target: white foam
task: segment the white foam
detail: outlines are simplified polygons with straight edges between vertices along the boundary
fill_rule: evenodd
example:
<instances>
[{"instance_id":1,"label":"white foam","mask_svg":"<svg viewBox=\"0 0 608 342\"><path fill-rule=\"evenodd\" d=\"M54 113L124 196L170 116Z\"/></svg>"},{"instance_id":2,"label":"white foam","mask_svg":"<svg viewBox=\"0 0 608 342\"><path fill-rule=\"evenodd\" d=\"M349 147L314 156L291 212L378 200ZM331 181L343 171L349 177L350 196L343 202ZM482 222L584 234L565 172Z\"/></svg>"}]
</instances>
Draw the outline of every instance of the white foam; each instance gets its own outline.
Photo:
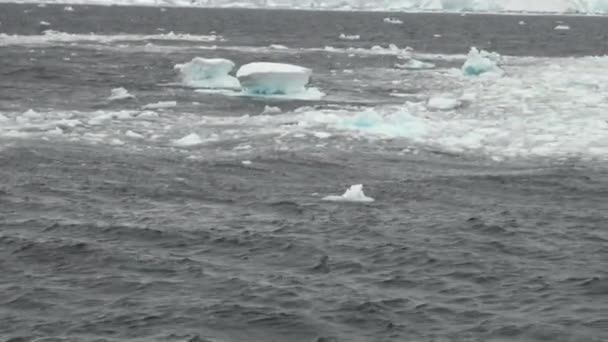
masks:
<instances>
[{"instance_id":1,"label":"white foam","mask_svg":"<svg viewBox=\"0 0 608 342\"><path fill-rule=\"evenodd\" d=\"M358 185L353 185L348 189L346 191L343 195L333 195L327 196L323 198L324 201L343 202L350 202L369 203L374 202L374 199L365 195L363 191L363 185L357 184Z\"/></svg>"},{"instance_id":2,"label":"white foam","mask_svg":"<svg viewBox=\"0 0 608 342\"><path fill-rule=\"evenodd\" d=\"M136 97L135 96L129 93L128 90L122 87L117 88L111 89L111 93L109 97L108 96L108 100L112 101L128 99L132 99Z\"/></svg>"},{"instance_id":3,"label":"white foam","mask_svg":"<svg viewBox=\"0 0 608 342\"><path fill-rule=\"evenodd\" d=\"M219 58L206 58L196 57L187 63L174 65L174 69L179 71L181 80L184 85L199 88L215 88L240 89L240 84L237 78L228 74L234 69L235 65L231 60Z\"/></svg>"},{"instance_id":4,"label":"white foam","mask_svg":"<svg viewBox=\"0 0 608 342\"><path fill-rule=\"evenodd\" d=\"M179 139L173 141L173 145L177 147L190 147L199 145L203 143L204 142L202 138L197 134L196 133L192 133Z\"/></svg>"},{"instance_id":5,"label":"white foam","mask_svg":"<svg viewBox=\"0 0 608 342\"><path fill-rule=\"evenodd\" d=\"M177 106L177 102L175 101L159 101L159 102L147 104L142 107L142 109L165 109L172 108Z\"/></svg>"}]
</instances>

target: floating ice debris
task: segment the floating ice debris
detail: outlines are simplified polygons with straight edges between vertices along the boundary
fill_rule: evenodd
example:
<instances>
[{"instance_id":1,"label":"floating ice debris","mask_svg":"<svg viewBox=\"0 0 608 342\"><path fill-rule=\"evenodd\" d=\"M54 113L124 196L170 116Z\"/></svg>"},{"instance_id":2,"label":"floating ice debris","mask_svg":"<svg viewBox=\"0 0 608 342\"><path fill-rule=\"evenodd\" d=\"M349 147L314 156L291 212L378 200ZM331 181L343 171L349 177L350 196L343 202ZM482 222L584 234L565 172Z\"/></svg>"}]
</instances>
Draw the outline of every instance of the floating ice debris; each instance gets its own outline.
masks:
<instances>
[{"instance_id":1,"label":"floating ice debris","mask_svg":"<svg viewBox=\"0 0 608 342\"><path fill-rule=\"evenodd\" d=\"M65 6L64 9L64 11L71 12L75 11L74 10L72 6Z\"/></svg>"},{"instance_id":2,"label":"floating ice debris","mask_svg":"<svg viewBox=\"0 0 608 342\"><path fill-rule=\"evenodd\" d=\"M195 57L191 62L175 65L174 69L179 71L182 84L192 87L201 88L212 88L239 89L240 85L238 79L228 74L234 69L235 65L231 60L220 58L206 59L208 58Z\"/></svg>"},{"instance_id":3,"label":"floating ice debris","mask_svg":"<svg viewBox=\"0 0 608 342\"><path fill-rule=\"evenodd\" d=\"M245 93L257 95L294 95L310 93L311 90L317 92L315 96L322 95L319 91L313 88L308 89L306 88L313 70L304 67L288 64L259 62L244 65L238 71L236 75Z\"/></svg>"},{"instance_id":4,"label":"floating ice debris","mask_svg":"<svg viewBox=\"0 0 608 342\"><path fill-rule=\"evenodd\" d=\"M343 40L348 40L353 41L358 40L360 39L360 35L347 35L343 33L341 34L340 34L339 38Z\"/></svg>"},{"instance_id":5,"label":"floating ice debris","mask_svg":"<svg viewBox=\"0 0 608 342\"><path fill-rule=\"evenodd\" d=\"M436 38L440 38L443 36L440 34L434 34L433 37Z\"/></svg>"},{"instance_id":6,"label":"floating ice debris","mask_svg":"<svg viewBox=\"0 0 608 342\"><path fill-rule=\"evenodd\" d=\"M111 90L111 94L108 98L108 100L113 101L117 100L130 99L135 98L135 96L129 93L125 88L121 87L119 88L115 88Z\"/></svg>"},{"instance_id":7,"label":"floating ice debris","mask_svg":"<svg viewBox=\"0 0 608 342\"><path fill-rule=\"evenodd\" d=\"M144 137L143 135L135 132L131 130L127 130L125 133L125 136L136 139L143 139Z\"/></svg>"},{"instance_id":8,"label":"floating ice debris","mask_svg":"<svg viewBox=\"0 0 608 342\"><path fill-rule=\"evenodd\" d=\"M409 69L413 70L420 69L430 69L435 68L435 64L421 61L415 59L411 59L406 62L407 63L400 64L396 64L395 67L402 69Z\"/></svg>"},{"instance_id":9,"label":"floating ice debris","mask_svg":"<svg viewBox=\"0 0 608 342\"><path fill-rule=\"evenodd\" d=\"M249 160L245 160L241 162L243 165L248 166L252 164L253 163Z\"/></svg>"},{"instance_id":10,"label":"floating ice debris","mask_svg":"<svg viewBox=\"0 0 608 342\"><path fill-rule=\"evenodd\" d=\"M202 144L204 142L203 141L199 135L195 133L192 133L179 139L173 141L173 145L177 147L190 147Z\"/></svg>"},{"instance_id":11,"label":"floating ice debris","mask_svg":"<svg viewBox=\"0 0 608 342\"><path fill-rule=\"evenodd\" d=\"M374 201L374 199L365 195L363 191L363 185L359 184L355 185L352 185L342 196L334 195L327 196L323 198L324 201L345 202L354 202L369 203Z\"/></svg>"},{"instance_id":12,"label":"floating ice debris","mask_svg":"<svg viewBox=\"0 0 608 342\"><path fill-rule=\"evenodd\" d=\"M4 122L9 121L8 117L4 116L6 115L0 114L0 122Z\"/></svg>"},{"instance_id":13,"label":"floating ice debris","mask_svg":"<svg viewBox=\"0 0 608 342\"><path fill-rule=\"evenodd\" d=\"M281 108L277 107L271 106L266 105L262 113L263 114L278 114L282 113L282 112Z\"/></svg>"},{"instance_id":14,"label":"floating ice debris","mask_svg":"<svg viewBox=\"0 0 608 342\"><path fill-rule=\"evenodd\" d=\"M314 135L316 138L321 139L326 139L332 136L332 134L327 132L315 132Z\"/></svg>"},{"instance_id":15,"label":"floating ice debris","mask_svg":"<svg viewBox=\"0 0 608 342\"><path fill-rule=\"evenodd\" d=\"M570 26L564 24L560 24L558 25L553 29L556 30L560 30L564 31L565 30L569 30L571 29Z\"/></svg>"},{"instance_id":16,"label":"floating ice debris","mask_svg":"<svg viewBox=\"0 0 608 342\"><path fill-rule=\"evenodd\" d=\"M161 102L147 104L142 107L142 109L163 109L172 108L177 106L177 102L175 101L159 101Z\"/></svg>"},{"instance_id":17,"label":"floating ice debris","mask_svg":"<svg viewBox=\"0 0 608 342\"><path fill-rule=\"evenodd\" d=\"M494 52L488 52L483 50L479 51L476 47L472 47L462 68L463 73L468 76L478 76L485 73L492 73L501 75L505 72L497 66L500 60L500 55Z\"/></svg>"},{"instance_id":18,"label":"floating ice debris","mask_svg":"<svg viewBox=\"0 0 608 342\"><path fill-rule=\"evenodd\" d=\"M457 108L461 106L462 102L458 99L447 97L431 97L427 103L427 108L434 110L452 110Z\"/></svg>"},{"instance_id":19,"label":"floating ice debris","mask_svg":"<svg viewBox=\"0 0 608 342\"><path fill-rule=\"evenodd\" d=\"M393 18L387 17L388 18L384 18L383 21L385 23L397 25L399 25L403 24L403 21L397 18Z\"/></svg>"},{"instance_id":20,"label":"floating ice debris","mask_svg":"<svg viewBox=\"0 0 608 342\"><path fill-rule=\"evenodd\" d=\"M528 24L526 22L522 20L523 21L519 21L519 25L524 26Z\"/></svg>"},{"instance_id":21,"label":"floating ice debris","mask_svg":"<svg viewBox=\"0 0 608 342\"><path fill-rule=\"evenodd\" d=\"M268 47L275 50L287 50L290 49L286 46L278 44L272 44Z\"/></svg>"},{"instance_id":22,"label":"floating ice debris","mask_svg":"<svg viewBox=\"0 0 608 342\"><path fill-rule=\"evenodd\" d=\"M41 21L40 20L39 25L44 26L51 26L51 24L49 22L45 21Z\"/></svg>"}]
</instances>

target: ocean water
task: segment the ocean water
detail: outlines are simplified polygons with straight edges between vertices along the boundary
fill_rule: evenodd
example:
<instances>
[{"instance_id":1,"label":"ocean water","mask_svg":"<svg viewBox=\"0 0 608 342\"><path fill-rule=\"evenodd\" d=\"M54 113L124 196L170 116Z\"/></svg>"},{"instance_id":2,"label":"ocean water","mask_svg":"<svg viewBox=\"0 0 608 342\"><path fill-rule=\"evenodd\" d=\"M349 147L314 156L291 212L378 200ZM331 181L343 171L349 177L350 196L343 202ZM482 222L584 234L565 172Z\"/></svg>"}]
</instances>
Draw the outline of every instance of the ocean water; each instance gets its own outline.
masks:
<instances>
[{"instance_id":1,"label":"ocean water","mask_svg":"<svg viewBox=\"0 0 608 342\"><path fill-rule=\"evenodd\" d=\"M0 341L212 341L216 342L381 341L509 341L596 342L608 340L608 98L607 18L595 17L515 16L371 13L73 6L74 12L58 6L0 4ZM326 94L321 100L242 96L231 91L194 89L181 84L173 67L197 56L229 58L239 65L257 61L288 62L314 70L311 85ZM502 76L465 77L460 69L471 46L501 53ZM362 184L372 203L327 202L323 197L341 194L353 184ZM457 100L458 107L439 110L428 104L431 99ZM414 71L400 66L413 59L435 65ZM110 101L112 90L121 87L134 97ZM201 138L192 144L178 143L193 134ZM403 25L387 24L385 17L401 18ZM554 30L557 25L568 25L571 30Z\"/></svg>"}]
</instances>

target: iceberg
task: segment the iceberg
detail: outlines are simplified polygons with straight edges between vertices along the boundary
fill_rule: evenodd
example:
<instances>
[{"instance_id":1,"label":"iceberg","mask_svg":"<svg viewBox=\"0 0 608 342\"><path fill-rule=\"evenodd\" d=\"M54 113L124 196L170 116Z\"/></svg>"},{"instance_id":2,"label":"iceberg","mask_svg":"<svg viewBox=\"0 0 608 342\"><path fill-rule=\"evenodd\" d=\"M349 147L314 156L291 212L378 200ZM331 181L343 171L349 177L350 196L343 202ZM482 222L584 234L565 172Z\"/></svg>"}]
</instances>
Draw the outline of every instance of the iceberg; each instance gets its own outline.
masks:
<instances>
[{"instance_id":1,"label":"iceberg","mask_svg":"<svg viewBox=\"0 0 608 342\"><path fill-rule=\"evenodd\" d=\"M323 198L324 201L343 202L352 202L369 203L374 202L374 198L369 197L364 194L363 189L363 184L356 184L358 185L353 185L348 189L346 191L343 195L337 196L339 195L333 195L327 196Z\"/></svg>"},{"instance_id":2,"label":"iceberg","mask_svg":"<svg viewBox=\"0 0 608 342\"><path fill-rule=\"evenodd\" d=\"M159 102L147 104L142 107L142 109L146 110L147 109L165 109L172 108L177 106L177 102L175 101L161 101Z\"/></svg>"},{"instance_id":3,"label":"iceberg","mask_svg":"<svg viewBox=\"0 0 608 342\"><path fill-rule=\"evenodd\" d=\"M107 100L113 101L127 99L131 99L135 98L135 96L131 94L123 87L118 87L120 88L115 88L111 90L111 93Z\"/></svg>"},{"instance_id":4,"label":"iceberg","mask_svg":"<svg viewBox=\"0 0 608 342\"><path fill-rule=\"evenodd\" d=\"M474 47L473 46L468 54L467 59L462 67L462 71L464 75L471 76L478 76L487 73L491 73L501 75L505 72L497 66L500 61L500 55L494 52L489 52L482 50L481 51Z\"/></svg>"},{"instance_id":5,"label":"iceberg","mask_svg":"<svg viewBox=\"0 0 608 342\"><path fill-rule=\"evenodd\" d=\"M458 99L447 97L431 97L427 103L427 108L434 110L440 110L444 111L456 109L462 105L462 102Z\"/></svg>"},{"instance_id":6,"label":"iceberg","mask_svg":"<svg viewBox=\"0 0 608 342\"><path fill-rule=\"evenodd\" d=\"M220 58L209 58L195 57L192 61L182 64L176 64L173 68L179 72L181 81L186 86L197 88L208 88L239 89L240 85L238 79L228 74L234 69L235 65L231 60Z\"/></svg>"},{"instance_id":7,"label":"iceberg","mask_svg":"<svg viewBox=\"0 0 608 342\"><path fill-rule=\"evenodd\" d=\"M397 64L394 66L400 69L408 69L412 70L423 69L430 69L435 68L435 64L427 62L420 61L415 59L411 59L406 62L406 63L401 64Z\"/></svg>"},{"instance_id":8,"label":"iceberg","mask_svg":"<svg viewBox=\"0 0 608 342\"><path fill-rule=\"evenodd\" d=\"M348 35L343 33L338 37L342 40L349 40L353 41L358 40L360 39L360 35Z\"/></svg>"},{"instance_id":9,"label":"iceberg","mask_svg":"<svg viewBox=\"0 0 608 342\"><path fill-rule=\"evenodd\" d=\"M192 133L179 139L173 141L173 145L177 147L190 147L202 144L204 142L203 141L199 135L195 133Z\"/></svg>"},{"instance_id":10,"label":"iceberg","mask_svg":"<svg viewBox=\"0 0 608 342\"><path fill-rule=\"evenodd\" d=\"M565 31L570 30L570 26L563 24L559 24L561 25L557 25L554 29L555 30L561 31Z\"/></svg>"},{"instance_id":11,"label":"iceberg","mask_svg":"<svg viewBox=\"0 0 608 342\"><path fill-rule=\"evenodd\" d=\"M251 94L266 95L283 95L303 93L307 91L306 86L309 82L312 70L304 67L288 64L261 62L256 62L244 65L238 70L236 75L244 92Z\"/></svg>"},{"instance_id":12,"label":"iceberg","mask_svg":"<svg viewBox=\"0 0 608 342\"><path fill-rule=\"evenodd\" d=\"M396 18L386 17L388 18L384 18L383 21L384 23L396 25L402 25L403 23L403 21L397 18Z\"/></svg>"}]
</instances>

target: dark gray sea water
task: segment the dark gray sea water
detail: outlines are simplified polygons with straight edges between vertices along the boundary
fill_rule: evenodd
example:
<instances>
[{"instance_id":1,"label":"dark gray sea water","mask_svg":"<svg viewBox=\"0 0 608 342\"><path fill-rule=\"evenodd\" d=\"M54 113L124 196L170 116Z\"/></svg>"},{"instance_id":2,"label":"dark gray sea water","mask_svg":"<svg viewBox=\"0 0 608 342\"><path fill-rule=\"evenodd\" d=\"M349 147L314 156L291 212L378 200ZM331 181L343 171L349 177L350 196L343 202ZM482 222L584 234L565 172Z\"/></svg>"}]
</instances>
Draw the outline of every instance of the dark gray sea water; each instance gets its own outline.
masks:
<instances>
[{"instance_id":1,"label":"dark gray sea water","mask_svg":"<svg viewBox=\"0 0 608 342\"><path fill-rule=\"evenodd\" d=\"M525 56L508 71L534 83L528 66L557 63L567 76L569 57L606 54L608 47L608 19L599 17L513 16L322 12L73 6L73 12L58 6L0 4L0 139L0 341L107 341L320 342L441 341L502 342L511 341L600 342L608 339L608 165L598 150L602 138L565 156L553 148L570 135L582 134L580 126L535 150L548 136L527 140L531 147L516 155L504 155L490 133L475 147L456 151L439 135L424 141L397 134L387 139L310 129L319 117L299 113L365 110L425 99L428 94L463 86L447 77L450 69L462 65L462 57L447 58L476 46L512 56ZM251 98L199 92L177 84L173 66L198 56L231 58L237 65L256 60L296 63L315 69L313 84L328 95L321 101ZM486 124L488 113L497 113L496 122L508 119L520 103L487 102L482 95L467 108L445 119ZM436 65L434 73L396 69L403 52L370 53L372 45L388 45L409 46ZM374 203L327 202L321 199L361 182ZM183 149L175 148L170 141L196 131L206 143ZM560 113L560 99L577 101L573 92L534 106ZM135 99L108 101L111 88L126 87ZM177 101L163 108L143 110L142 106L160 101ZM258 116L267 105L280 107L282 114ZM402 18L404 25L384 24L384 17ZM339 39L340 33L361 35L357 41ZM337 54L324 47L359 48ZM573 27L569 32L552 29L561 22ZM571 59L583 68L596 61ZM272 44L286 45L287 49L267 48ZM192 36L166 36L171 31ZM517 140L516 130L507 139ZM443 123L437 119L429 130Z\"/></svg>"}]
</instances>

